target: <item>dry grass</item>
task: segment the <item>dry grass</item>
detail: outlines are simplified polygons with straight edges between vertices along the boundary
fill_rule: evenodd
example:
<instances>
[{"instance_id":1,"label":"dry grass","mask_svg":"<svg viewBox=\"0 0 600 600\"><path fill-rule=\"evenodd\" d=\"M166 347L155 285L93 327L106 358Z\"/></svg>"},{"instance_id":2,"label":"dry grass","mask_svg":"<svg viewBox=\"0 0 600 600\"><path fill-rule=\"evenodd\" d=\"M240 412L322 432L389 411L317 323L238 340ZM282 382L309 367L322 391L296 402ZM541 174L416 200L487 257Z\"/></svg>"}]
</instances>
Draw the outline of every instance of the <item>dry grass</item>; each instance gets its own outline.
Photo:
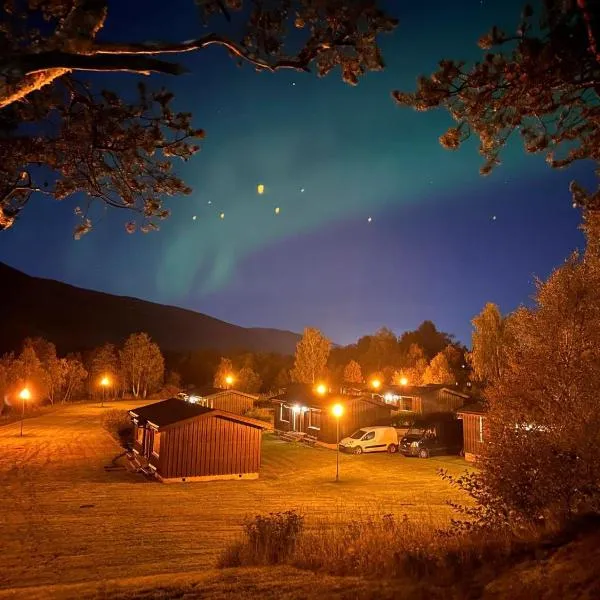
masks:
<instances>
[{"instance_id":1,"label":"dry grass","mask_svg":"<svg viewBox=\"0 0 600 600\"><path fill-rule=\"evenodd\" d=\"M459 458L419 460L390 455L341 456L341 483L334 483L335 455L331 450L290 445L266 435L263 446L263 463L259 480L167 485L152 482L127 471L107 471L103 468L121 451L118 444L100 424L101 416L111 408L130 409L139 403L116 402L103 409L96 405L63 406L48 414L25 421L24 438L19 437L18 423L0 428L0 479L2 483L0 589L148 576L212 569L224 548L239 536L244 519L255 514L294 509L305 514L307 531L367 514L391 512L400 520L405 513L412 522L432 522L437 526L448 522L451 512L446 501L463 499L436 475L440 466L458 475L466 466Z\"/></svg>"}]
</instances>

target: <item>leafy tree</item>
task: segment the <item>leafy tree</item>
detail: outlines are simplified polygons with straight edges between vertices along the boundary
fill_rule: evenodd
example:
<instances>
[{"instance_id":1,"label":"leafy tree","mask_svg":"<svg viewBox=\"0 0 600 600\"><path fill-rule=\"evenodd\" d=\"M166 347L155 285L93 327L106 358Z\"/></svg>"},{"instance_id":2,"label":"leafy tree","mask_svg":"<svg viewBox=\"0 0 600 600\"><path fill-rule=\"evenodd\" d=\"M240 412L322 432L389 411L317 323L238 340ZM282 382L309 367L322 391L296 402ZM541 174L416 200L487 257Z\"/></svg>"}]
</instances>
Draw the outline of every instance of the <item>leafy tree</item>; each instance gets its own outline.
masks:
<instances>
[{"instance_id":1,"label":"leafy tree","mask_svg":"<svg viewBox=\"0 0 600 600\"><path fill-rule=\"evenodd\" d=\"M274 390L279 390L288 386L291 380L290 373L290 369L282 368L278 373L274 380L273 385Z\"/></svg>"},{"instance_id":2,"label":"leafy tree","mask_svg":"<svg viewBox=\"0 0 600 600\"><path fill-rule=\"evenodd\" d=\"M428 365L423 349L417 344L413 343L410 346L404 360L405 367L399 371L394 373L392 380L397 385L401 384L401 379L406 378L409 385L414 385L418 386L423 384L423 378Z\"/></svg>"},{"instance_id":3,"label":"leafy tree","mask_svg":"<svg viewBox=\"0 0 600 600\"><path fill-rule=\"evenodd\" d=\"M419 345L424 354L424 358L430 360L437 354L449 345L453 343L453 336L444 332L438 331L434 323L426 319L416 330L406 332L401 336L399 341L400 349L405 355L409 353L413 344ZM411 360L409 355L407 363Z\"/></svg>"},{"instance_id":4,"label":"leafy tree","mask_svg":"<svg viewBox=\"0 0 600 600\"><path fill-rule=\"evenodd\" d=\"M27 338L24 342L24 346L32 349L40 362L43 373L44 386L43 384L44 394L53 405L59 397L64 383L63 372L59 358L57 356L56 348L54 344L40 337L35 338Z\"/></svg>"},{"instance_id":5,"label":"leafy tree","mask_svg":"<svg viewBox=\"0 0 600 600\"><path fill-rule=\"evenodd\" d=\"M192 126L190 113L174 113L170 106L173 95L164 90L149 93L141 86L137 100L128 101L111 91L95 92L90 85L74 76L87 71L180 74L186 69L166 58L179 54L202 51L211 46L220 46L240 63L247 63L261 71L292 69L307 72L312 65L322 77L339 65L344 81L354 85L365 72L383 69L383 61L377 43L378 34L393 30L397 22L377 8L375 0L352 2L345 0L294 0L272 4L257 0L195 0L206 23L214 24L214 29L193 40L179 43L111 41L110 31L103 30L111 9L108 0L44 0L32 2L7 1L2 4L0 54L0 228L10 227L33 193L44 193L59 200L80 193L109 207L119 207L140 216L144 232L157 227L157 221L168 216L161 197L192 191L172 171L171 157L187 160L200 149L196 142L204 133ZM81 219L74 236L80 237L93 226L88 204L76 210ZM128 222L127 231L135 230L135 221Z\"/></svg>"},{"instance_id":6,"label":"leafy tree","mask_svg":"<svg viewBox=\"0 0 600 600\"><path fill-rule=\"evenodd\" d=\"M514 333L506 352L506 364L499 376L486 389L489 410L487 417L489 433L479 474L467 482L468 488L479 503L478 516L486 521L506 522L515 519L538 522L543 516L565 521L580 512L600 510L600 407L598 400L600 376L600 253L589 244L584 257L574 255L544 283L539 282L534 307L518 309L511 318L511 328ZM600 215L591 215L596 227L600 226Z\"/></svg>"},{"instance_id":7,"label":"leafy tree","mask_svg":"<svg viewBox=\"0 0 600 600\"><path fill-rule=\"evenodd\" d=\"M420 77L415 93L394 92L396 102L421 111L444 107L456 122L439 140L445 148L456 149L473 134L479 138L479 150L484 159L481 174L488 174L500 161L499 155L513 133L520 133L526 152L545 153L549 166L561 168L580 160L600 161L600 113L599 109L600 51L598 40L600 17L600 4L587 0L565 2L558 0L544 0L545 9L536 24L532 8L526 5L516 33L508 34L495 27L478 41L485 53L481 61L469 67L463 61L442 60L437 71L428 77ZM578 184L573 183L574 202L600 209L600 189L589 196Z\"/></svg>"},{"instance_id":8,"label":"leafy tree","mask_svg":"<svg viewBox=\"0 0 600 600\"><path fill-rule=\"evenodd\" d=\"M70 355L59 360L62 378L62 401L67 402L73 399L79 393L83 390L85 381L88 375L86 370L80 357L76 355Z\"/></svg>"},{"instance_id":9,"label":"leafy tree","mask_svg":"<svg viewBox=\"0 0 600 600\"><path fill-rule=\"evenodd\" d=\"M456 381L446 355L443 350L435 356L431 361L424 372L422 380L424 384L443 384L454 385Z\"/></svg>"},{"instance_id":10,"label":"leafy tree","mask_svg":"<svg viewBox=\"0 0 600 600\"><path fill-rule=\"evenodd\" d=\"M362 373L360 365L357 361L351 360L344 369L343 377L345 382L350 383L354 383L361 384L363 381Z\"/></svg>"},{"instance_id":11,"label":"leafy tree","mask_svg":"<svg viewBox=\"0 0 600 600\"><path fill-rule=\"evenodd\" d=\"M89 379L88 380L89 389L91 394L96 394L100 393L99 381L106 375L111 381L111 389L114 391L118 390L121 384L119 358L116 348L113 344L107 343L99 347L95 348L92 352L88 362Z\"/></svg>"},{"instance_id":12,"label":"leafy tree","mask_svg":"<svg viewBox=\"0 0 600 600\"><path fill-rule=\"evenodd\" d=\"M480 314L473 319L472 350L467 357L469 363L472 367L475 379L485 385L496 380L501 377L506 363L506 350L510 340L509 318L502 316L498 306L492 303L487 303Z\"/></svg>"},{"instance_id":13,"label":"leafy tree","mask_svg":"<svg viewBox=\"0 0 600 600\"><path fill-rule=\"evenodd\" d=\"M221 357L219 365L215 373L213 383L214 387L219 388L225 389L231 386L227 381L227 378L233 376L234 371L232 361L228 358Z\"/></svg>"},{"instance_id":14,"label":"leafy tree","mask_svg":"<svg viewBox=\"0 0 600 600\"><path fill-rule=\"evenodd\" d=\"M238 372L236 382L236 389L249 393L255 393L259 391L262 384L262 381L259 375L251 367L244 367Z\"/></svg>"},{"instance_id":15,"label":"leafy tree","mask_svg":"<svg viewBox=\"0 0 600 600\"><path fill-rule=\"evenodd\" d=\"M22 387L26 386L31 389L32 396L32 400L38 402L48 397L48 376L32 345L25 345L21 353L13 362L11 366L12 370L12 374L11 378L15 385L13 389L15 393Z\"/></svg>"},{"instance_id":16,"label":"leafy tree","mask_svg":"<svg viewBox=\"0 0 600 600\"><path fill-rule=\"evenodd\" d=\"M331 343L317 328L304 328L302 339L298 343L296 348L295 361L291 376L293 381L303 383L315 383L324 374L326 367L331 345Z\"/></svg>"},{"instance_id":17,"label":"leafy tree","mask_svg":"<svg viewBox=\"0 0 600 600\"><path fill-rule=\"evenodd\" d=\"M164 360L159 347L152 341L147 333L137 333L129 336L119 354L122 371L127 386L135 397L146 397L150 393L160 388L164 377Z\"/></svg>"},{"instance_id":18,"label":"leafy tree","mask_svg":"<svg viewBox=\"0 0 600 600\"><path fill-rule=\"evenodd\" d=\"M362 357L362 363L367 371L378 371L384 369L385 367L394 365L398 362L399 354L398 340L395 334L388 328L382 327L373 335L369 337L368 349Z\"/></svg>"}]
</instances>

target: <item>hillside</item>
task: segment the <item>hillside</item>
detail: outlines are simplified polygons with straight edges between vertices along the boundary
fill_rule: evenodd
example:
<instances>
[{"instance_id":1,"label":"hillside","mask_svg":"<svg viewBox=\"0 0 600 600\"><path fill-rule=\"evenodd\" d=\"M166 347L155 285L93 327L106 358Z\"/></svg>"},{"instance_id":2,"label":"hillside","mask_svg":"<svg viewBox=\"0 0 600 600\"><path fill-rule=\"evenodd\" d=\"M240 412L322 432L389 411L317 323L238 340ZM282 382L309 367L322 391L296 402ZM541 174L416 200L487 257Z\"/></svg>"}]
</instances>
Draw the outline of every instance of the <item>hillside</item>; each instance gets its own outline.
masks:
<instances>
[{"instance_id":1,"label":"hillside","mask_svg":"<svg viewBox=\"0 0 600 600\"><path fill-rule=\"evenodd\" d=\"M0 353L16 349L26 336L41 336L54 342L60 353L87 349L107 342L120 343L132 332L147 331L164 351L181 352L206 348L225 350L243 349L253 351L293 353L299 336L292 332L273 329L240 327L203 314L175 307L162 305L134 298L111 295L76 287L52 280L32 277L0 262L0 278L2 293L0 297Z\"/></svg>"}]
</instances>

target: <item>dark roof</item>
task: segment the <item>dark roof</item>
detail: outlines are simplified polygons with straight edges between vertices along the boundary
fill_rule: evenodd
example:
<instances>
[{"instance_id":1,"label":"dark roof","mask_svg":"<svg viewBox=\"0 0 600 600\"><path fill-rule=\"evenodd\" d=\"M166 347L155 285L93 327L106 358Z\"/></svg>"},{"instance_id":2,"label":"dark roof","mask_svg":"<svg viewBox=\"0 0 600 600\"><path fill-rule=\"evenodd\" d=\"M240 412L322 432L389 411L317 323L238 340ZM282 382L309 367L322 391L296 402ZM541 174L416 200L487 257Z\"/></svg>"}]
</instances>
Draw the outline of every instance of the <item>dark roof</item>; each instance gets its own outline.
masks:
<instances>
[{"instance_id":1,"label":"dark roof","mask_svg":"<svg viewBox=\"0 0 600 600\"><path fill-rule=\"evenodd\" d=\"M171 424L207 413L212 411L213 409L189 403L183 400L176 398L172 398L148 405L131 410L130 414L135 417L144 421L150 422L159 427L163 427Z\"/></svg>"},{"instance_id":2,"label":"dark roof","mask_svg":"<svg viewBox=\"0 0 600 600\"><path fill-rule=\"evenodd\" d=\"M333 403L344 403L353 402L358 400L388 407L382 400L365 395L350 395L331 392L321 395L316 393L313 386L309 384L301 384L295 383L289 385L284 392L270 399L274 402L283 402L291 404L298 404L318 408L328 407Z\"/></svg>"},{"instance_id":3,"label":"dark roof","mask_svg":"<svg viewBox=\"0 0 600 600\"><path fill-rule=\"evenodd\" d=\"M224 388L220 388L211 386L203 386L199 387L194 387L190 389L187 393L191 395L202 397L206 397L212 395L226 391Z\"/></svg>"},{"instance_id":4,"label":"dark roof","mask_svg":"<svg viewBox=\"0 0 600 600\"><path fill-rule=\"evenodd\" d=\"M459 409L455 410L459 414L484 414L488 412L486 404L483 400L478 400L467 404Z\"/></svg>"},{"instance_id":5,"label":"dark roof","mask_svg":"<svg viewBox=\"0 0 600 600\"><path fill-rule=\"evenodd\" d=\"M403 396L424 396L432 392L436 392L440 390L444 389L451 393L467 398L468 394L462 392L451 385L447 384L432 384L420 386L404 386L391 384L382 386L379 390L375 391L369 388L368 393L375 393L383 395L389 392Z\"/></svg>"}]
</instances>

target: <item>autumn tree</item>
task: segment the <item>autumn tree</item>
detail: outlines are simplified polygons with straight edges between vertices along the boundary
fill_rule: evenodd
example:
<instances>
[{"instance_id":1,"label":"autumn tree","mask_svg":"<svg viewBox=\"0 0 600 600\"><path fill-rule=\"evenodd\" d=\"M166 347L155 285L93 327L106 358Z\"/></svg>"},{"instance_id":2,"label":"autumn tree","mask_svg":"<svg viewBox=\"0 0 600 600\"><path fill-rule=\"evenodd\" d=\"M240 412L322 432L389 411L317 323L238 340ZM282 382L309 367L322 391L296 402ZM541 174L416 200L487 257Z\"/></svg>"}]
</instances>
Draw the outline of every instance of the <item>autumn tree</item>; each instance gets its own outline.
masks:
<instances>
[{"instance_id":1,"label":"autumn tree","mask_svg":"<svg viewBox=\"0 0 600 600\"><path fill-rule=\"evenodd\" d=\"M116 348L112 343L107 343L94 349L91 354L88 361L89 381L88 381L90 393L95 394L100 393L100 387L99 383L102 378L106 376L111 382L111 390L115 391L119 389L121 382L119 377L120 373L119 356Z\"/></svg>"},{"instance_id":2,"label":"autumn tree","mask_svg":"<svg viewBox=\"0 0 600 600\"><path fill-rule=\"evenodd\" d=\"M411 348L415 345L419 346L424 355L424 358L429 361L446 347L453 343L453 336L447 333L438 330L432 321L427 320L420 324L416 330L404 332L399 340L399 346L400 350L405 356L405 361L411 362L414 359L409 355Z\"/></svg>"},{"instance_id":3,"label":"autumn tree","mask_svg":"<svg viewBox=\"0 0 600 600\"><path fill-rule=\"evenodd\" d=\"M360 364L356 360L352 360L348 362L344 369L343 376L344 382L351 383L359 384L363 383L362 373Z\"/></svg>"},{"instance_id":4,"label":"autumn tree","mask_svg":"<svg viewBox=\"0 0 600 600\"><path fill-rule=\"evenodd\" d=\"M172 94L165 90L149 92L141 85L134 101L107 90L97 90L80 77L87 72L181 75L186 69L171 57L219 46L240 64L248 64L259 71L295 70L306 71L314 68L321 77L339 67L344 81L354 85L364 73L384 68L377 42L379 34L391 31L397 23L378 8L375 1L351 2L344 0L291 0L282 4L251 0L195 0L205 24L213 26L200 37L183 42L141 42L113 41L110 30L110 3L106 0L42 0L34 2L4 1L1 10L2 34L0 38L0 228L11 227L32 195L41 193L60 200L83 193L87 200L75 211L81 219L74 233L78 238L92 228L91 200L135 215L127 224L127 231L134 231L137 221L144 232L152 229L168 215L162 197L192 192L172 171L172 157L187 160L198 151L203 132L193 126L191 114L172 110Z\"/></svg>"},{"instance_id":5,"label":"autumn tree","mask_svg":"<svg viewBox=\"0 0 600 600\"><path fill-rule=\"evenodd\" d=\"M448 361L447 355L443 351L434 356L424 372L422 382L425 384L440 384L455 385L456 380Z\"/></svg>"},{"instance_id":6,"label":"autumn tree","mask_svg":"<svg viewBox=\"0 0 600 600\"><path fill-rule=\"evenodd\" d=\"M60 360L57 355L56 348L54 344L40 337L28 338L24 341L24 346L32 349L40 363L41 370L38 379L43 379L44 396L53 404L60 399L61 393L64 383L64 375Z\"/></svg>"},{"instance_id":7,"label":"autumn tree","mask_svg":"<svg viewBox=\"0 0 600 600\"><path fill-rule=\"evenodd\" d=\"M224 389L230 387L230 383L228 383L228 378L234 377L234 372L232 360L228 358L221 357L220 361L214 376L213 383L214 387Z\"/></svg>"},{"instance_id":8,"label":"autumn tree","mask_svg":"<svg viewBox=\"0 0 600 600\"><path fill-rule=\"evenodd\" d=\"M468 487L480 504L479 516L505 522L516 519L539 522L540 518L549 517L560 522L582 512L600 510L600 406L597 399L600 386L600 253L589 244L584 257L574 255L544 283L538 283L534 307L518 309L510 319L513 336L506 350L506 365L487 388L489 438L484 447L480 473ZM589 216L600 226L600 216Z\"/></svg>"},{"instance_id":9,"label":"autumn tree","mask_svg":"<svg viewBox=\"0 0 600 600\"><path fill-rule=\"evenodd\" d=\"M392 380L396 385L400 385L404 377L408 384L417 386L423 384L423 378L428 366L428 363L423 350L418 344L412 343L404 359L404 367L394 373Z\"/></svg>"},{"instance_id":10,"label":"autumn tree","mask_svg":"<svg viewBox=\"0 0 600 600\"><path fill-rule=\"evenodd\" d=\"M85 368L80 356L71 354L66 357L59 360L62 378L62 383L61 394L63 402L68 402L77 397L78 394L83 391L85 382L88 376L88 372Z\"/></svg>"},{"instance_id":11,"label":"autumn tree","mask_svg":"<svg viewBox=\"0 0 600 600\"><path fill-rule=\"evenodd\" d=\"M164 360L159 347L152 341L147 333L136 333L129 336L126 341L123 348L119 353L120 363L126 386L130 389L132 394L136 397L146 397L148 393L158 390L162 384L164 376Z\"/></svg>"},{"instance_id":12,"label":"autumn tree","mask_svg":"<svg viewBox=\"0 0 600 600\"><path fill-rule=\"evenodd\" d=\"M600 4L591 0L564 2L560 0L545 0L544 9L537 20L531 7L526 5L515 33L506 33L495 26L478 41L484 53L482 59L469 67L464 61L447 59L440 61L438 70L428 77L419 77L415 93L394 92L394 97L399 104L423 111L443 107L456 122L439 139L445 148L455 149L472 136L479 138L479 151L484 160L481 172L487 175L500 161L500 153L513 133L521 136L526 152L545 154L549 166L561 168L582 160L591 160L598 166L600 159L600 114L599 110L600 52ZM600 209L600 188L590 195L574 181L571 186L575 203L596 210Z\"/></svg>"},{"instance_id":13,"label":"autumn tree","mask_svg":"<svg viewBox=\"0 0 600 600\"><path fill-rule=\"evenodd\" d=\"M11 367L12 373L11 378L14 384L13 389L15 395L19 388L27 386L32 393L32 398L38 402L44 400L48 397L48 392L49 386L48 375L36 353L34 347L30 344L26 344L20 354L12 363Z\"/></svg>"},{"instance_id":14,"label":"autumn tree","mask_svg":"<svg viewBox=\"0 0 600 600\"><path fill-rule=\"evenodd\" d=\"M249 393L255 393L259 391L262 384L262 381L259 375L251 367L243 367L238 373L236 379L236 389Z\"/></svg>"},{"instance_id":15,"label":"autumn tree","mask_svg":"<svg viewBox=\"0 0 600 600\"><path fill-rule=\"evenodd\" d=\"M302 340L297 344L295 358L294 367L291 374L292 380L296 382L313 384L324 374L331 346L330 340L325 337L318 329L308 327L304 329Z\"/></svg>"},{"instance_id":16,"label":"autumn tree","mask_svg":"<svg viewBox=\"0 0 600 600\"><path fill-rule=\"evenodd\" d=\"M368 349L361 358L361 362L367 371L380 371L389 366L397 364L399 357L399 351L398 340L393 331L386 327L382 327L376 331L373 335L369 336Z\"/></svg>"},{"instance_id":17,"label":"autumn tree","mask_svg":"<svg viewBox=\"0 0 600 600\"><path fill-rule=\"evenodd\" d=\"M480 314L472 320L473 329L472 338L472 350L466 357L472 367L475 380L485 385L494 381L501 377L506 363L506 352L510 339L509 318L502 315L497 305L493 303L487 303Z\"/></svg>"}]
</instances>

